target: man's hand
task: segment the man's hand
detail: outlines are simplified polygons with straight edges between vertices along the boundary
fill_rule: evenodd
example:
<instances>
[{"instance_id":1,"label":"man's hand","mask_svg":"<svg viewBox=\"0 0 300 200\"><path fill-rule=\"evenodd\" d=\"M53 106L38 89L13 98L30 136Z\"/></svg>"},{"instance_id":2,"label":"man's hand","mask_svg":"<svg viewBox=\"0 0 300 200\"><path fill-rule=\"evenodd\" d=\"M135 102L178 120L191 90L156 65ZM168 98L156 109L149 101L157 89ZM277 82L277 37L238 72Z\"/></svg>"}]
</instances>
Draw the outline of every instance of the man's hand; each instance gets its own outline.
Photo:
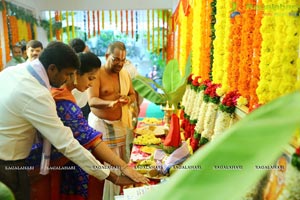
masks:
<instances>
[{"instance_id":1,"label":"man's hand","mask_svg":"<svg viewBox=\"0 0 300 200\"><path fill-rule=\"evenodd\" d=\"M129 177L137 183L143 183L145 184L149 182L149 179L144 176L132 168L128 166L126 166L121 169L122 173L123 173L127 176Z\"/></svg>"}]
</instances>

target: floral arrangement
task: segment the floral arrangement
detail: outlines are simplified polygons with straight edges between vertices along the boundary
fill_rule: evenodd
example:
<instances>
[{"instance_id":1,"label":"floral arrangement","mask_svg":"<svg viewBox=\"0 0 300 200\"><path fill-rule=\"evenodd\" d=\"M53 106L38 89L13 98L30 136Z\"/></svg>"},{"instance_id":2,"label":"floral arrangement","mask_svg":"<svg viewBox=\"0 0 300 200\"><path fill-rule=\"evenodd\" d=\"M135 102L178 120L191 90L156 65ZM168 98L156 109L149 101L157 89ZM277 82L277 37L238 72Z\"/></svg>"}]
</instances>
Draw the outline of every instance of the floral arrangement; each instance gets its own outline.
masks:
<instances>
[{"instance_id":1,"label":"floral arrangement","mask_svg":"<svg viewBox=\"0 0 300 200\"><path fill-rule=\"evenodd\" d=\"M207 110L208 106L207 102L204 101L204 91L212 84L210 80L208 79L202 82L201 82L198 88L199 95L199 98L203 98L201 99L203 100L199 99L199 107L197 110L198 116L196 122L196 124L194 128L193 133L191 137L191 145L194 151L198 148L199 144L200 136L201 138L201 133L204 129L204 124L205 114Z\"/></svg>"},{"instance_id":2,"label":"floral arrangement","mask_svg":"<svg viewBox=\"0 0 300 200\"><path fill-rule=\"evenodd\" d=\"M230 127L232 120L234 117L233 113L235 112L236 106L246 105L248 102L246 98L242 97L238 91L231 91L224 96L219 107L219 108L216 121L214 130L214 134L211 139L214 139L224 132L226 129ZM218 94L218 89L217 92Z\"/></svg>"},{"instance_id":3,"label":"floral arrangement","mask_svg":"<svg viewBox=\"0 0 300 200\"><path fill-rule=\"evenodd\" d=\"M217 115L218 105L220 101L220 96L216 94L218 93L215 91L222 85L218 84L211 84L205 89L204 94L204 101L208 103L207 108L207 110L205 114L204 121L203 131L201 134L201 138L200 143L199 141L200 146L205 144L206 143L211 140L211 138L214 133L214 128Z\"/></svg>"}]
</instances>

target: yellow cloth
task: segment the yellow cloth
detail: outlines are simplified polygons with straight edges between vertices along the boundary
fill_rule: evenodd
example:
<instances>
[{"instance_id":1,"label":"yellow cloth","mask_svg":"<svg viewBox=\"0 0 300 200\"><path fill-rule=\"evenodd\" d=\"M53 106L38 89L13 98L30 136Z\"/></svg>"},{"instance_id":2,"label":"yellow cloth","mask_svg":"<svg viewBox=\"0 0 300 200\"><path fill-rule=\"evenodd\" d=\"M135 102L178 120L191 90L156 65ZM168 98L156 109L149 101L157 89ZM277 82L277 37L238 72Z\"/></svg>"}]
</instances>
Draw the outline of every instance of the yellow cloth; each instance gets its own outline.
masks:
<instances>
[{"instance_id":1,"label":"yellow cloth","mask_svg":"<svg viewBox=\"0 0 300 200\"><path fill-rule=\"evenodd\" d=\"M128 95L130 89L131 81L129 74L126 70L122 69L119 73L120 89L120 90L121 95ZM123 106L122 107L122 116L121 121L125 127L127 127L131 129L133 128L132 125L132 116L130 109L130 105L128 104Z\"/></svg>"}]
</instances>

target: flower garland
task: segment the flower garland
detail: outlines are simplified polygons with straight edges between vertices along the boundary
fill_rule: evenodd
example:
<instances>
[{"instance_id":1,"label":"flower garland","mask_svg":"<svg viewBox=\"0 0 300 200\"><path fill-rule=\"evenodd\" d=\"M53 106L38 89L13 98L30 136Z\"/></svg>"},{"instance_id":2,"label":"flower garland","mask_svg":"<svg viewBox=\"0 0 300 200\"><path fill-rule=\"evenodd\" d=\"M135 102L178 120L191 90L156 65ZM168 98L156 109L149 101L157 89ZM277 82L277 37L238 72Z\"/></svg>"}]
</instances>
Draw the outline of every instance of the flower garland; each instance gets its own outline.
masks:
<instances>
[{"instance_id":1,"label":"flower garland","mask_svg":"<svg viewBox=\"0 0 300 200\"><path fill-rule=\"evenodd\" d=\"M128 19L128 10L126 10L125 13L125 18L126 22L125 20L126 24L126 30L125 28L126 32L126 35L130 34L129 33L128 22L129 24Z\"/></svg>"},{"instance_id":2,"label":"flower garland","mask_svg":"<svg viewBox=\"0 0 300 200\"><path fill-rule=\"evenodd\" d=\"M58 41L62 40L61 39L60 29L58 27L55 32L56 40ZM58 23L59 23L59 18L60 20L59 13L58 11L57 11L55 11L55 22Z\"/></svg>"},{"instance_id":3,"label":"flower garland","mask_svg":"<svg viewBox=\"0 0 300 200\"><path fill-rule=\"evenodd\" d=\"M157 12L157 47L156 52L158 56L160 52L160 21L159 16L160 10L157 10L156 14Z\"/></svg>"},{"instance_id":4,"label":"flower garland","mask_svg":"<svg viewBox=\"0 0 300 200\"><path fill-rule=\"evenodd\" d=\"M9 16L10 29L11 39L11 43L12 45L16 45L20 40L19 39L18 29L18 25L16 16Z\"/></svg>"},{"instance_id":5,"label":"flower garland","mask_svg":"<svg viewBox=\"0 0 300 200\"><path fill-rule=\"evenodd\" d=\"M223 72L222 77L221 85L225 92L227 92L229 89L228 73L229 63L229 56L231 53L229 50L229 48L231 44L230 38L230 34L231 26L232 26L230 17L227 16L231 16L230 15L232 3L231 1L226 1L225 8L225 25L224 40L224 44L223 42L225 52L224 53L222 67L221 67Z\"/></svg>"},{"instance_id":6,"label":"flower garland","mask_svg":"<svg viewBox=\"0 0 300 200\"><path fill-rule=\"evenodd\" d=\"M213 42L214 54L214 59L212 65L212 79L214 83L222 83L222 80L224 75L227 70L224 67L223 62L225 62L225 60L224 56L227 51L224 46L225 40L226 42L226 37L224 37L226 29L226 24L225 26L227 17L228 18L225 7L225 1L217 1L216 6L217 13L216 14L216 22L214 26L215 30L215 35L216 37ZM224 87L223 83L222 86Z\"/></svg>"},{"instance_id":7,"label":"flower garland","mask_svg":"<svg viewBox=\"0 0 300 200\"><path fill-rule=\"evenodd\" d=\"M115 23L117 29L118 26L118 14L117 10L114 11L115 15Z\"/></svg>"},{"instance_id":8,"label":"flower garland","mask_svg":"<svg viewBox=\"0 0 300 200\"><path fill-rule=\"evenodd\" d=\"M209 77L212 81L212 72L214 57L214 49L213 42L215 38L215 28L214 28L216 21L216 6L217 0L212 0L210 6L211 4L211 22L210 29L211 33L210 38L211 38L210 51L210 66Z\"/></svg>"},{"instance_id":9,"label":"flower garland","mask_svg":"<svg viewBox=\"0 0 300 200\"><path fill-rule=\"evenodd\" d=\"M121 33L123 33L123 12L124 11L120 10L120 23L121 29Z\"/></svg>"},{"instance_id":10,"label":"flower garland","mask_svg":"<svg viewBox=\"0 0 300 200\"><path fill-rule=\"evenodd\" d=\"M150 48L150 12L151 11L147 10L147 49L149 52Z\"/></svg>"},{"instance_id":11,"label":"flower garland","mask_svg":"<svg viewBox=\"0 0 300 200\"><path fill-rule=\"evenodd\" d=\"M92 37L91 36L90 31L90 11L87 11L87 23L88 29L87 27L88 31L88 38Z\"/></svg>"},{"instance_id":12,"label":"flower garland","mask_svg":"<svg viewBox=\"0 0 300 200\"><path fill-rule=\"evenodd\" d=\"M271 77L271 68L269 67L271 62L274 55L274 46L273 44L275 40L275 27L276 25L274 16L273 16L269 14L265 13L262 19L261 29L260 30L262 38L261 49L261 54L259 67L260 71L260 82L259 80L258 85L257 90L256 90L260 105L269 102L271 99L269 95L270 91ZM261 0L264 5L269 3L278 3L273 1L271 2L268 0Z\"/></svg>"},{"instance_id":13,"label":"flower garland","mask_svg":"<svg viewBox=\"0 0 300 200\"><path fill-rule=\"evenodd\" d=\"M24 20L20 19L17 19L18 35L19 41L23 40L25 41L29 41L28 36L28 31L27 24Z\"/></svg>"},{"instance_id":14,"label":"flower garland","mask_svg":"<svg viewBox=\"0 0 300 200\"><path fill-rule=\"evenodd\" d=\"M202 22L203 28L202 35L201 40L202 38L201 55L201 61L200 76L204 78L202 79L208 79L209 77L211 60L210 59L211 43L212 41L210 35L211 37L211 15L212 9L211 4L212 0L206 0L201 2L203 2L202 11L202 13L205 13L203 17L201 19L204 21Z\"/></svg>"},{"instance_id":15,"label":"flower garland","mask_svg":"<svg viewBox=\"0 0 300 200\"><path fill-rule=\"evenodd\" d=\"M54 40L53 39L53 29L52 20L51 11L49 11L49 21L50 19L49 26L49 33L50 41ZM74 14L73 17L74 19ZM74 38L74 35L73 36Z\"/></svg>"},{"instance_id":16,"label":"flower garland","mask_svg":"<svg viewBox=\"0 0 300 200\"><path fill-rule=\"evenodd\" d=\"M59 15L60 29L59 27L61 41L63 41L63 35L62 22L62 11L59 11Z\"/></svg>"},{"instance_id":17,"label":"flower garland","mask_svg":"<svg viewBox=\"0 0 300 200\"><path fill-rule=\"evenodd\" d=\"M175 47L174 46L175 42L174 41L175 35L173 27L173 21L171 15L169 11L167 11L167 26L166 30L167 34L167 51L166 55L167 59L167 62L172 59L174 58Z\"/></svg>"},{"instance_id":18,"label":"flower garland","mask_svg":"<svg viewBox=\"0 0 300 200\"><path fill-rule=\"evenodd\" d=\"M134 37L134 13L132 9L131 11L131 35L133 39Z\"/></svg>"},{"instance_id":19,"label":"flower garland","mask_svg":"<svg viewBox=\"0 0 300 200\"><path fill-rule=\"evenodd\" d=\"M297 67L297 60L299 60L299 35L300 33L299 28L300 24L299 15L299 10L296 6L290 7L292 8L287 9L287 14L283 16L285 27L286 27L284 37L281 38L284 39L282 47L283 49L281 56L282 75L283 74L281 83L278 89L280 96L294 91L296 88L297 79L300 79L297 76L297 70L300 66ZM295 5L295 0L287 0L286 3L288 5ZM298 0L298 8L300 2ZM295 14L298 13L298 17L297 14Z\"/></svg>"},{"instance_id":20,"label":"flower garland","mask_svg":"<svg viewBox=\"0 0 300 200\"><path fill-rule=\"evenodd\" d=\"M198 144L201 136L201 132L202 133L204 129L204 125L205 115L207 111L208 107L208 102L206 97L205 99L203 94L203 100L199 109L199 112L197 122L195 128L194 137L198 142L197 144L193 144L193 148L195 148L195 145L198 147L200 145ZM210 83L212 82L208 79L201 83L199 88L200 92L203 91L204 91L209 87L210 87L212 83Z\"/></svg>"},{"instance_id":21,"label":"flower garland","mask_svg":"<svg viewBox=\"0 0 300 200\"><path fill-rule=\"evenodd\" d=\"M186 50L187 38L187 18L184 14L183 8L182 7L182 3L181 6L179 9L179 27L180 36L178 36L179 44L179 69L181 74L184 74L187 58Z\"/></svg>"},{"instance_id":22,"label":"flower garland","mask_svg":"<svg viewBox=\"0 0 300 200\"><path fill-rule=\"evenodd\" d=\"M278 198L278 200L295 199L300 199L300 192L299 188L300 178L300 148L298 147L295 152L292 156L291 164L288 164L285 179L285 186L282 192Z\"/></svg>"},{"instance_id":23,"label":"flower garland","mask_svg":"<svg viewBox=\"0 0 300 200\"><path fill-rule=\"evenodd\" d=\"M165 27L165 21L166 11L164 10L162 10L162 58L165 59L165 30L166 32Z\"/></svg>"},{"instance_id":24,"label":"flower garland","mask_svg":"<svg viewBox=\"0 0 300 200\"><path fill-rule=\"evenodd\" d=\"M154 53L154 37L155 39L154 35L155 37L154 27L155 13L154 9L153 11L152 9L152 50Z\"/></svg>"},{"instance_id":25,"label":"flower garland","mask_svg":"<svg viewBox=\"0 0 300 200\"><path fill-rule=\"evenodd\" d=\"M69 13L70 12L66 11L66 26L67 40L68 42L70 40L70 36L69 25ZM93 22L94 20L94 10L93 12Z\"/></svg>"},{"instance_id":26,"label":"flower garland","mask_svg":"<svg viewBox=\"0 0 300 200\"><path fill-rule=\"evenodd\" d=\"M236 0L235 4L236 3L238 10L232 13L231 16L231 25L232 23L231 29L230 38L232 42L231 47L229 50L231 54L229 57L229 68L228 72L229 72L228 76L229 86L231 90L237 90L238 85L239 71L240 58L239 56L241 49L241 41L242 31L241 33L242 27L242 15L241 17L242 9L242 0Z\"/></svg>"},{"instance_id":27,"label":"flower garland","mask_svg":"<svg viewBox=\"0 0 300 200\"><path fill-rule=\"evenodd\" d=\"M254 105L258 104L258 98L256 93L256 89L258 86L258 82L260 78L260 72L259 67L260 61L261 49L262 37L260 31L261 25L261 21L263 16L263 12L259 9L256 13L254 22L253 41L253 46L252 44L253 52L253 56L251 68L251 75L249 91L249 112L250 110L251 112L254 107ZM262 0L259 0L256 5L258 6L262 6L261 1Z\"/></svg>"},{"instance_id":28,"label":"flower garland","mask_svg":"<svg viewBox=\"0 0 300 200\"><path fill-rule=\"evenodd\" d=\"M93 27L93 37L97 36L96 35L96 23L95 16L95 12L93 9L92 13ZM68 25L66 26L68 27ZM68 28L66 29L68 30Z\"/></svg>"},{"instance_id":29,"label":"flower garland","mask_svg":"<svg viewBox=\"0 0 300 200\"><path fill-rule=\"evenodd\" d=\"M242 14L241 12L243 24L241 30L242 35L241 38L241 44L239 56L240 63L239 66L238 86L238 90L240 94L248 99L250 98L249 95L249 88L250 80L251 76L248 75L251 74L251 69L253 54L253 46L252 48L253 40L254 24L256 11L253 9L246 10L246 6L250 3L251 5L255 5L256 4L256 0L250 0L246 2L244 1L242 5Z\"/></svg>"},{"instance_id":30,"label":"flower garland","mask_svg":"<svg viewBox=\"0 0 300 200\"><path fill-rule=\"evenodd\" d=\"M193 86L192 86L196 93L196 96L192 106L192 109L190 117L190 123L192 124L196 124L197 122L199 111L200 108L203 101L204 94L204 90L200 86L200 85L202 81L201 77L199 77L196 83L193 82Z\"/></svg>"},{"instance_id":31,"label":"flower garland","mask_svg":"<svg viewBox=\"0 0 300 200\"><path fill-rule=\"evenodd\" d=\"M113 11L109 10L109 20L110 26L112 23L112 12Z\"/></svg>"},{"instance_id":32,"label":"flower garland","mask_svg":"<svg viewBox=\"0 0 300 200\"><path fill-rule=\"evenodd\" d=\"M236 91L231 91L226 94L222 100L221 105L220 103L216 121L216 122L214 130L214 135L212 136L212 140L219 136L221 134L228 128L230 127L233 117L234 119L234 114L236 107L236 106L240 106L245 105L248 103L247 99L241 96L241 94ZM217 93L220 94L219 92L217 89Z\"/></svg>"},{"instance_id":33,"label":"flower garland","mask_svg":"<svg viewBox=\"0 0 300 200\"><path fill-rule=\"evenodd\" d=\"M104 31L105 27L105 12L103 9L101 13L102 13L101 19L102 17L101 21L102 19L102 28Z\"/></svg>"},{"instance_id":34,"label":"flower garland","mask_svg":"<svg viewBox=\"0 0 300 200\"><path fill-rule=\"evenodd\" d=\"M214 133L214 128L217 114L218 106L218 105L220 101L220 96L217 95L216 90L222 85L218 84L211 84L205 89L204 94L204 101L208 103L207 108L204 119L203 131L201 133L201 138L199 144L200 146L205 144L209 141L210 141L212 136Z\"/></svg>"},{"instance_id":35,"label":"flower garland","mask_svg":"<svg viewBox=\"0 0 300 200\"><path fill-rule=\"evenodd\" d=\"M9 51L10 53L9 37L8 25L7 16L6 4L5 1L2 1L2 4L4 8L2 11L3 27L4 31L3 29L4 36L5 46L5 55L6 55L5 59L7 59L4 61L8 62L10 60L10 56Z\"/></svg>"},{"instance_id":36,"label":"flower garland","mask_svg":"<svg viewBox=\"0 0 300 200\"><path fill-rule=\"evenodd\" d=\"M138 15L138 11L135 11L135 25L136 23L135 30L135 38L136 42L137 42L139 38L139 33L138 35L139 31L138 26L139 22Z\"/></svg>"},{"instance_id":37,"label":"flower garland","mask_svg":"<svg viewBox=\"0 0 300 200\"><path fill-rule=\"evenodd\" d=\"M200 70L201 62L200 57L201 59L201 52L200 50L202 43L201 37L202 27L200 22L202 21L201 19L202 15L198 13L200 13L202 9L202 5L201 1L194 1L193 4L193 13L192 11L193 17L193 21L192 28L193 26L192 35L192 41L191 45L192 51L192 73L198 75L200 75Z\"/></svg>"},{"instance_id":38,"label":"flower garland","mask_svg":"<svg viewBox=\"0 0 300 200\"><path fill-rule=\"evenodd\" d=\"M100 37L101 32L100 29L100 12L101 11L97 10L97 33Z\"/></svg>"}]
</instances>

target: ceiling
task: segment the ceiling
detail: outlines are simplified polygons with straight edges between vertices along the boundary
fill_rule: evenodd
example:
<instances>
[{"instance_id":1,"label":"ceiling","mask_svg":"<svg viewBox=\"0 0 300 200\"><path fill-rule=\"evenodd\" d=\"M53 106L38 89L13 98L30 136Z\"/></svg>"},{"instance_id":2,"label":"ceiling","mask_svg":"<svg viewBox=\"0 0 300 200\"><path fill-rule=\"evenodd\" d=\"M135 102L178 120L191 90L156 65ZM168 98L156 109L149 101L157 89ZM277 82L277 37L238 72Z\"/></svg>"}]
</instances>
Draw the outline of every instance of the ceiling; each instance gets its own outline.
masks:
<instances>
[{"instance_id":1,"label":"ceiling","mask_svg":"<svg viewBox=\"0 0 300 200\"><path fill-rule=\"evenodd\" d=\"M179 0L8 0L8 1L26 8L37 12L49 10L70 10L68 11L77 10L119 10L123 9L134 10L157 9L170 9L174 10L177 5Z\"/></svg>"}]
</instances>

